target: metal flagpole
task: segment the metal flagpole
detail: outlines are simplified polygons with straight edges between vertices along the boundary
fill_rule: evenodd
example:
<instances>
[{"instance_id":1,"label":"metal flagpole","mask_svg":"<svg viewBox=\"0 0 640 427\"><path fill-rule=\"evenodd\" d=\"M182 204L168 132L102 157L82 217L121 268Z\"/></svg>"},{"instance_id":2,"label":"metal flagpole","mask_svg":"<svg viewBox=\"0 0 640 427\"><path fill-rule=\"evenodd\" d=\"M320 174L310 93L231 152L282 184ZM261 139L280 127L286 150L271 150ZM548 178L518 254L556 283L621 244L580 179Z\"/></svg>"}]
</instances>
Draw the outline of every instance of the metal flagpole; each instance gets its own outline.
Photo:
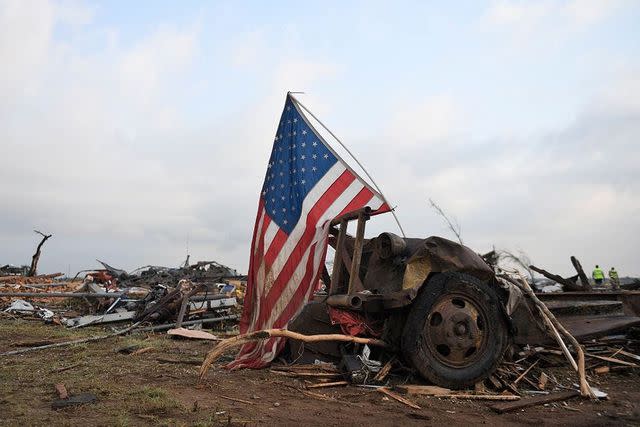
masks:
<instances>
[{"instance_id":1,"label":"metal flagpole","mask_svg":"<svg viewBox=\"0 0 640 427\"><path fill-rule=\"evenodd\" d=\"M375 181L364 167L358 160L354 155L338 137L317 117L303 104L295 97L294 97L291 92L288 93L295 102L299 105L312 117L340 144L364 172L380 195L385 203L390 207L391 206L384 195L382 191L379 187ZM394 209L392 209L391 212L404 238L407 238L397 216Z\"/></svg>"}]
</instances>

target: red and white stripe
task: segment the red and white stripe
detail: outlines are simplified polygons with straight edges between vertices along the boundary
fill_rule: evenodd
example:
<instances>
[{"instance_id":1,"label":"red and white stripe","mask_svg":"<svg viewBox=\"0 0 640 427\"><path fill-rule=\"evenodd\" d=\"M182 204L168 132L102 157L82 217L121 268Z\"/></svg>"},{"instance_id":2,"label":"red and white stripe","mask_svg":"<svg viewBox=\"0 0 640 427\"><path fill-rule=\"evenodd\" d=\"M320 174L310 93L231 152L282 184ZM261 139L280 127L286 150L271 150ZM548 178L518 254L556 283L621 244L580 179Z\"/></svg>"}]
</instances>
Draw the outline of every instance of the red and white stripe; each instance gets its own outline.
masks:
<instances>
[{"instance_id":1,"label":"red and white stripe","mask_svg":"<svg viewBox=\"0 0 640 427\"><path fill-rule=\"evenodd\" d=\"M368 186L339 160L316 184L303 201L300 219L289 235L280 229L265 210L261 197L253 237L245 303L239 332L246 333L264 329L284 328L311 297L318 284L327 251L329 226L332 219L345 213L368 206L373 210L385 211L389 209L382 197ZM250 343L243 346L236 359L227 366L233 369L248 367L259 368L268 365L282 348L284 340L279 337L263 341Z\"/></svg>"}]
</instances>

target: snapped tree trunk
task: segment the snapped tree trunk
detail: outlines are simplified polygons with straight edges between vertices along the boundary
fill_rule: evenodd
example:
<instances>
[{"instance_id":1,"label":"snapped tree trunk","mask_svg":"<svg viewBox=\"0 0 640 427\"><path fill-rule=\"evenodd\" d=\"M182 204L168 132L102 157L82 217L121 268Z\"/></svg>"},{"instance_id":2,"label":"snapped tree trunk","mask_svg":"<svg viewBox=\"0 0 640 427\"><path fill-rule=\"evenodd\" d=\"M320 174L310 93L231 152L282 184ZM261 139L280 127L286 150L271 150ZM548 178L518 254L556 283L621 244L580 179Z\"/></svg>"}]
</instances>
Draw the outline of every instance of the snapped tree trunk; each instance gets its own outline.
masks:
<instances>
[{"instance_id":1,"label":"snapped tree trunk","mask_svg":"<svg viewBox=\"0 0 640 427\"><path fill-rule=\"evenodd\" d=\"M571 256L571 261L578 274L579 277L582 284L583 290L588 292L592 291L592 287L589 281L587 276L584 271L579 261L575 256Z\"/></svg>"},{"instance_id":2,"label":"snapped tree trunk","mask_svg":"<svg viewBox=\"0 0 640 427\"><path fill-rule=\"evenodd\" d=\"M554 281L559 284L563 286L564 291L579 291L583 289L576 283L569 279L566 279L558 275L549 272L543 269L537 267L533 265L529 265L530 269L537 272L547 278Z\"/></svg>"},{"instance_id":3,"label":"snapped tree trunk","mask_svg":"<svg viewBox=\"0 0 640 427\"><path fill-rule=\"evenodd\" d=\"M33 256L30 268L28 272L27 276L32 277L37 274L37 266L41 253L41 249L46 240L53 236L51 235L46 235L38 230L34 230L35 233L39 234L43 237L37 247L36 251Z\"/></svg>"}]
</instances>

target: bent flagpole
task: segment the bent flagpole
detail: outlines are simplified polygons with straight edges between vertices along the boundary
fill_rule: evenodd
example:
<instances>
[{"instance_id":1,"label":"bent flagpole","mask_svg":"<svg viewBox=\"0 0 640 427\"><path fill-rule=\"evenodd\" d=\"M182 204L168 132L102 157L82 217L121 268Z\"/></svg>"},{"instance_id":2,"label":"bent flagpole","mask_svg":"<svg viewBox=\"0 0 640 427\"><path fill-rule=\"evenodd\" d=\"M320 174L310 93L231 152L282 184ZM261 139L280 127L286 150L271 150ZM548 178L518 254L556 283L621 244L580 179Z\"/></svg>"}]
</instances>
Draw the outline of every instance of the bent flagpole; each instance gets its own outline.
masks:
<instances>
[{"instance_id":1,"label":"bent flagpole","mask_svg":"<svg viewBox=\"0 0 640 427\"><path fill-rule=\"evenodd\" d=\"M356 163L370 180L374 187L380 194L385 202L390 206L391 206L382 191L373 178L366 169L350 150L330 129L303 104L289 91L289 94L296 104L298 105L322 126L343 148ZM391 212L400 231L403 237L406 237L405 233L393 208ZM333 153L339 157L337 153Z\"/></svg>"}]
</instances>

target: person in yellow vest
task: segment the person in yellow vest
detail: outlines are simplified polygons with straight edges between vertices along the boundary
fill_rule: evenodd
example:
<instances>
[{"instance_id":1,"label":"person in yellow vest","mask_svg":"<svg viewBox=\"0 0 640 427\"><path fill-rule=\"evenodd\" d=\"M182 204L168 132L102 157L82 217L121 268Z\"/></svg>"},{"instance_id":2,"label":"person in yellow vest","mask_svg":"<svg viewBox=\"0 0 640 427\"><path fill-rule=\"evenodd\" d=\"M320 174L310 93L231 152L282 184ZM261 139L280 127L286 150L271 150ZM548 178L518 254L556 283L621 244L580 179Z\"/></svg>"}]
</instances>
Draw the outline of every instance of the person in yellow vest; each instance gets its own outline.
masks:
<instances>
[{"instance_id":1,"label":"person in yellow vest","mask_svg":"<svg viewBox=\"0 0 640 427\"><path fill-rule=\"evenodd\" d=\"M619 290L620 286L619 278L618 273L615 269L614 267L611 267L608 273L611 285L613 290Z\"/></svg>"},{"instance_id":2,"label":"person in yellow vest","mask_svg":"<svg viewBox=\"0 0 640 427\"><path fill-rule=\"evenodd\" d=\"M595 268L592 273L592 276L596 285L600 285L604 282L605 275L602 269L600 269L599 265L596 265Z\"/></svg>"}]
</instances>

